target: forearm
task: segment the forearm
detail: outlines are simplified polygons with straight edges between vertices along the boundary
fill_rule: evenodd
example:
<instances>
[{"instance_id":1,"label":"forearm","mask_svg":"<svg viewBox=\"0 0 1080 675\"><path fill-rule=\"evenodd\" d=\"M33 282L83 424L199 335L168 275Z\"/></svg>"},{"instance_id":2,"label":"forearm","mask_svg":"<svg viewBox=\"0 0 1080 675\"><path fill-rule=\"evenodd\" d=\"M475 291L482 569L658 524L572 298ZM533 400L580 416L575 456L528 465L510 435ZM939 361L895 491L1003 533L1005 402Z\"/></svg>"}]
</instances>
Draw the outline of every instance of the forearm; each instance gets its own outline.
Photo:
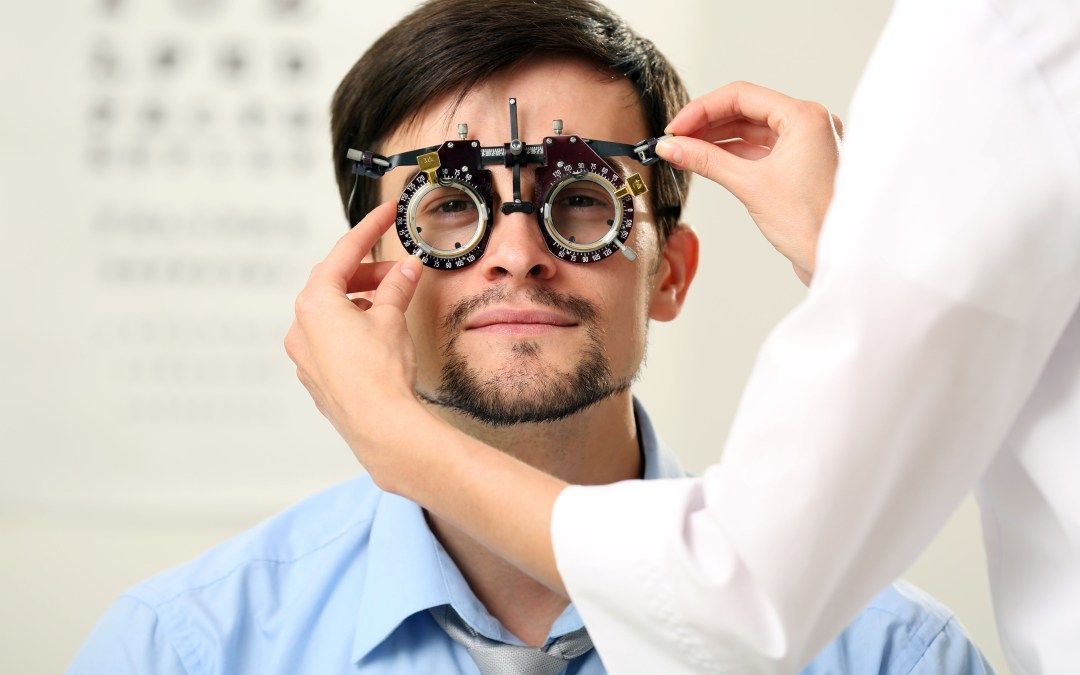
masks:
<instances>
[{"instance_id":1,"label":"forearm","mask_svg":"<svg viewBox=\"0 0 1080 675\"><path fill-rule=\"evenodd\" d=\"M395 429L408 431L387 436L384 442L394 450L383 454L387 462L369 467L375 480L382 488L415 501L426 509L451 522L496 553L557 592L567 595L556 566L551 540L551 516L555 500L565 487L566 483L471 437L432 415L418 405L404 408Z\"/></svg>"}]
</instances>

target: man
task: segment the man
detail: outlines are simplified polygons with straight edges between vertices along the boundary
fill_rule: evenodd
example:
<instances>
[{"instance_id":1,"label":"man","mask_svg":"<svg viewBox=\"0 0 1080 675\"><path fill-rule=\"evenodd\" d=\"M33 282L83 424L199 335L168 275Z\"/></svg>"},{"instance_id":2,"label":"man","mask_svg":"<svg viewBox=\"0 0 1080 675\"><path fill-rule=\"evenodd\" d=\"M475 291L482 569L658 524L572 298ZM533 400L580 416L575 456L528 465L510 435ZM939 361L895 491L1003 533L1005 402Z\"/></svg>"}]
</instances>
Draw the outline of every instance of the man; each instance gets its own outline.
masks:
<instances>
[{"instance_id":1,"label":"man","mask_svg":"<svg viewBox=\"0 0 1080 675\"><path fill-rule=\"evenodd\" d=\"M575 608L447 522L361 477L318 494L187 564L131 588L111 607L76 658L70 672L388 673L501 672L599 673L605 670ZM686 179L626 160L620 169L639 172L651 189L638 199L630 243L637 261L618 256L588 266L563 262L548 251L532 214L497 212L490 240L481 259L460 271L426 271L406 316L415 349L417 394L433 412L457 428L572 484L604 484L630 478L671 478L684 475L629 390L644 356L649 319L675 319L696 272L699 245L693 231L676 220ZM385 156L454 139L455 122L468 122L471 136L490 146L507 140L506 100L518 99L522 138L531 143L549 133L552 118L564 119L566 134L629 143L655 135L686 100L685 91L667 60L602 6L578 0L551 7L520 0L432 1L404 19L366 53L341 83L333 102L333 138L343 204L353 188L344 150L374 147ZM990 669L947 610L913 588L886 588L805 672L980 673ZM403 169L359 187L357 235L365 235L388 212L375 204L395 199L411 176ZM407 256L392 230L377 245L379 259L398 260ZM492 168L499 203L511 194L510 169ZM532 195L532 171L523 171L521 192Z\"/></svg>"}]
</instances>

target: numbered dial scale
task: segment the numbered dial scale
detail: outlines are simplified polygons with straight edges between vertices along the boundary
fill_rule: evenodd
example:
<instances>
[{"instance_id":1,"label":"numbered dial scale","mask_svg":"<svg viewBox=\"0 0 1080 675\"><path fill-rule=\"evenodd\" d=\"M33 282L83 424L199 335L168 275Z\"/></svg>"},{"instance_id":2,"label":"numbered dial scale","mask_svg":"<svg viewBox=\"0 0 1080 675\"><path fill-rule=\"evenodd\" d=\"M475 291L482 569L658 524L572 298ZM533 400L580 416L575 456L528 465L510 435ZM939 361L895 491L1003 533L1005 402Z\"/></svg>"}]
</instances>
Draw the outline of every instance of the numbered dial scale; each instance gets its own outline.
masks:
<instances>
[{"instance_id":1,"label":"numbered dial scale","mask_svg":"<svg viewBox=\"0 0 1080 675\"><path fill-rule=\"evenodd\" d=\"M419 172L404 188L397 205L396 230L403 247L412 255L418 256L425 265L438 269L456 269L475 262L483 253L491 232L493 195L491 171L482 168L480 144L475 140L446 141L437 151L418 156Z\"/></svg>"}]
</instances>

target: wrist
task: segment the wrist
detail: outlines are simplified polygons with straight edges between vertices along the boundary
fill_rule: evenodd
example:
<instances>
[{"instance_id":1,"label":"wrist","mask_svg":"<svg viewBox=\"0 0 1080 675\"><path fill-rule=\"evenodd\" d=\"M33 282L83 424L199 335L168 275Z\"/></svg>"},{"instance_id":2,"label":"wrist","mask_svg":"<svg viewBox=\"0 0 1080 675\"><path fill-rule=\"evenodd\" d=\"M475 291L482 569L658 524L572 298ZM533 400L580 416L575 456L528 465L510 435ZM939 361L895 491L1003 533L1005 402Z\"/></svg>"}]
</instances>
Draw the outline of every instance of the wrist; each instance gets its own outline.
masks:
<instances>
[{"instance_id":1,"label":"wrist","mask_svg":"<svg viewBox=\"0 0 1080 675\"><path fill-rule=\"evenodd\" d=\"M404 468L409 465L411 457L416 451L416 444L411 432L417 425L417 421L428 413L413 396L390 396L379 404L378 416L364 415L350 415L346 429L338 429L356 457L380 489L400 494L399 485Z\"/></svg>"},{"instance_id":2,"label":"wrist","mask_svg":"<svg viewBox=\"0 0 1080 675\"><path fill-rule=\"evenodd\" d=\"M373 452L376 456L370 463L368 470L376 484L383 490L420 502L425 488L424 481L443 472L445 468L435 466L443 454L436 451L441 441L456 430L434 415L412 395L392 407L393 412L380 422L380 431Z\"/></svg>"}]
</instances>

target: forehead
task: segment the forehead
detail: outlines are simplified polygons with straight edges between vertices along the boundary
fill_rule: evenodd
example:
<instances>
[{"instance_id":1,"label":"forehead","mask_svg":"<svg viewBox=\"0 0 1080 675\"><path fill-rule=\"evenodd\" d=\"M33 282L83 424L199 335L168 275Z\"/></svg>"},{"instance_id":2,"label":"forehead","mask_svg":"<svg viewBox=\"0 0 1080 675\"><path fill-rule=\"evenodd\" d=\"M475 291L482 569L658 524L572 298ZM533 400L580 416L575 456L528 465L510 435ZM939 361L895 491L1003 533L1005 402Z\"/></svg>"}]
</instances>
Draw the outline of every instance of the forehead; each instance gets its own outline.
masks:
<instances>
[{"instance_id":1,"label":"forehead","mask_svg":"<svg viewBox=\"0 0 1080 675\"><path fill-rule=\"evenodd\" d=\"M580 135L586 138L634 143L650 135L637 91L629 81L576 57L545 57L525 61L470 88L459 105L455 94L449 94L425 104L412 122L400 126L387 138L380 152L387 155L437 144L457 137L457 123L469 124L469 137L478 139L483 145L500 145L510 140L508 101L512 96L517 99L519 134L523 142L534 143L552 132L552 120L563 119L563 133Z\"/></svg>"}]
</instances>

